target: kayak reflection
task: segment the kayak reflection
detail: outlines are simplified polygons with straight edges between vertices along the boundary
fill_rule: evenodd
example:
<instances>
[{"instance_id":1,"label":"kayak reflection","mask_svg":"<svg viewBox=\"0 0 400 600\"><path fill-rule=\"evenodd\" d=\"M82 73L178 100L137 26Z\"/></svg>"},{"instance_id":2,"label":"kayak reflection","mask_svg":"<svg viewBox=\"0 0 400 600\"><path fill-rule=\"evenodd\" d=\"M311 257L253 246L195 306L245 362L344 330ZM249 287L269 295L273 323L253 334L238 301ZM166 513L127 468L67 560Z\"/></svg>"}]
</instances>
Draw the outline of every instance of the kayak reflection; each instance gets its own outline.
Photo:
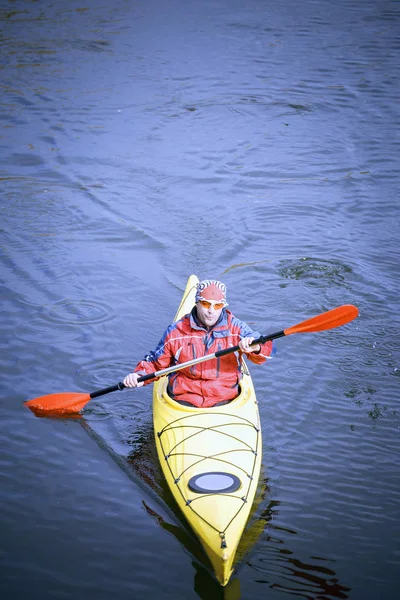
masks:
<instances>
[{"instance_id":1,"label":"kayak reflection","mask_svg":"<svg viewBox=\"0 0 400 600\"><path fill-rule=\"evenodd\" d=\"M299 560L287 546L286 540L288 535L297 535L296 531L281 527L271 522L268 525L268 531L263 540L263 545L267 550L253 557L246 565L258 572L257 583L265 584L271 589L277 590L285 594L285 597L294 596L311 600L322 599L345 599L349 598L350 587L346 587L338 581L336 572L331 568L331 560L313 556L311 561L306 562Z\"/></svg>"}]
</instances>

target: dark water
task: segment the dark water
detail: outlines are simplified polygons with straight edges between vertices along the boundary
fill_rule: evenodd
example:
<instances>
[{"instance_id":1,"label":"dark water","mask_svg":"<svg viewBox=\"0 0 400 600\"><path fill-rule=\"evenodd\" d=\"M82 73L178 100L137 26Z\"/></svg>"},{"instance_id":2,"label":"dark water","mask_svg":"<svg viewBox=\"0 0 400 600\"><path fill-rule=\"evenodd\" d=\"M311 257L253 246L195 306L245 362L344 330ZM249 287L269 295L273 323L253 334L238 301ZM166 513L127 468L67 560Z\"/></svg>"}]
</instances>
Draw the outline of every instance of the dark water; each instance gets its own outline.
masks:
<instances>
[{"instance_id":1,"label":"dark water","mask_svg":"<svg viewBox=\"0 0 400 600\"><path fill-rule=\"evenodd\" d=\"M389 600L398 596L400 557L398 238L400 2L392 0L221 1L61 1L2 1L1 6L0 114L1 254L1 530L0 595L6 600L29 598L53 599L222 598L223 594L203 565L203 557L173 511L155 460L151 427L151 389L118 393L91 401L82 420L37 419L21 404L28 398L59 391L91 391L118 382L157 341L174 314L189 274L225 280L233 312L264 333L280 330L336 306L352 302L360 308L358 320L337 330L279 340L276 358L266 366L251 369L261 407L264 447L264 474L254 518L242 544L237 573L225 594L226 598Z\"/></svg>"}]
</instances>

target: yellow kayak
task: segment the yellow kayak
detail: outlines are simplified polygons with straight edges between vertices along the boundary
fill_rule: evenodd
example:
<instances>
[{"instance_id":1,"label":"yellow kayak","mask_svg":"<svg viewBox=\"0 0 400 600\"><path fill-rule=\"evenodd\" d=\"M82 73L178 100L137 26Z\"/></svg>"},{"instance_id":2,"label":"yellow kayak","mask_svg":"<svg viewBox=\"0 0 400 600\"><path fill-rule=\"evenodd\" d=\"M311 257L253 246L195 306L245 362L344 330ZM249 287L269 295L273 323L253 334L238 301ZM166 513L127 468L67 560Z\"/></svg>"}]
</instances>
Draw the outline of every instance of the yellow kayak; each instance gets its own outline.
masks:
<instances>
[{"instance_id":1,"label":"yellow kayak","mask_svg":"<svg viewBox=\"0 0 400 600\"><path fill-rule=\"evenodd\" d=\"M184 406L174 401L167 393L168 378L164 376L154 383L153 400L153 415L155 438L158 456L166 480L180 509L201 543L210 560L216 576L221 585L225 586L231 577L237 547L249 517L258 484L261 464L262 444L258 406L251 378L244 362L240 395L228 404L205 409ZM195 303L195 295L198 278L192 274L189 278L175 321L191 311Z\"/></svg>"}]
</instances>

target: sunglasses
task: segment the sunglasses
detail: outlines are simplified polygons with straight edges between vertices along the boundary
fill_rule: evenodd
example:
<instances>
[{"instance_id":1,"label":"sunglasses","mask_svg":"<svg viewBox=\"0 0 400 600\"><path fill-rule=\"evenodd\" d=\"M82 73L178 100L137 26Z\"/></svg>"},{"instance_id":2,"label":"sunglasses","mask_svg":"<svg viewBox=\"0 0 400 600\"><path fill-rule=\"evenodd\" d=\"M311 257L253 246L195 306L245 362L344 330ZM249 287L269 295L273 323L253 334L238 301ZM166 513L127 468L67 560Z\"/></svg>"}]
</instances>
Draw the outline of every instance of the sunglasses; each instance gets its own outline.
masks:
<instances>
[{"instance_id":1,"label":"sunglasses","mask_svg":"<svg viewBox=\"0 0 400 600\"><path fill-rule=\"evenodd\" d=\"M215 302L204 300L199 300L200 305L206 309L208 309L212 306L214 309L215 310L219 310L223 308L226 304L223 302Z\"/></svg>"}]
</instances>

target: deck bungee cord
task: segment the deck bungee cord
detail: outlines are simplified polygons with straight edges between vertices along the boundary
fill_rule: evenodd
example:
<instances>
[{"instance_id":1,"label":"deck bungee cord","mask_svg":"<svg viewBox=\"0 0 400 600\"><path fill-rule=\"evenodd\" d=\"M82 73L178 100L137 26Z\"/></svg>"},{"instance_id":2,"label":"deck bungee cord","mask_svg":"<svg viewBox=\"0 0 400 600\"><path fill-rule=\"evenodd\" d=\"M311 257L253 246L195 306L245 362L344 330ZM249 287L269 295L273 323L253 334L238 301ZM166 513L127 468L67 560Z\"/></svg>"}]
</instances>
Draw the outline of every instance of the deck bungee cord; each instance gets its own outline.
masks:
<instances>
[{"instance_id":1,"label":"deck bungee cord","mask_svg":"<svg viewBox=\"0 0 400 600\"><path fill-rule=\"evenodd\" d=\"M256 466L257 450L259 443L260 427L251 422L247 419L234 415L235 421L222 422L212 426L202 427L198 425L190 425L183 421L199 416L195 414L182 417L173 421L156 434L159 440L163 455L174 483L186 507L193 511L199 519L203 521L207 526L214 530L221 540L221 549L227 549L226 532L248 501L251 483L254 478L254 471ZM209 459L223 465L227 468L239 470L243 475L244 479L235 476L238 484L234 491L241 490L241 494L226 493L220 489L207 491L206 494L199 494L190 498L190 491L196 494L196 488L192 488L189 480L186 486L181 485L182 476L194 469L198 477L202 476L201 464ZM231 517L223 530L217 528L212 523L196 510L193 504L207 497L219 495L236 499L241 505ZM177 452L178 447L185 444L189 440L205 432L214 432L221 436L225 436L234 441L237 445L229 450L207 455L188 452ZM233 426L238 427L244 427L253 429L255 433L255 442L253 446L242 440L236 435L232 435L220 429ZM163 442L163 435L175 429L193 429L197 431L189 433L184 437L173 447L167 449ZM244 452L252 454L254 458L250 472L222 456L227 455L233 455ZM171 465L170 457L192 457L199 460L192 462L180 472L175 472ZM218 416L223 416L231 419L232 415L228 413L218 413ZM229 472L218 472L218 475L227 476ZM201 414L207 419L210 413L204 412Z\"/></svg>"}]
</instances>

